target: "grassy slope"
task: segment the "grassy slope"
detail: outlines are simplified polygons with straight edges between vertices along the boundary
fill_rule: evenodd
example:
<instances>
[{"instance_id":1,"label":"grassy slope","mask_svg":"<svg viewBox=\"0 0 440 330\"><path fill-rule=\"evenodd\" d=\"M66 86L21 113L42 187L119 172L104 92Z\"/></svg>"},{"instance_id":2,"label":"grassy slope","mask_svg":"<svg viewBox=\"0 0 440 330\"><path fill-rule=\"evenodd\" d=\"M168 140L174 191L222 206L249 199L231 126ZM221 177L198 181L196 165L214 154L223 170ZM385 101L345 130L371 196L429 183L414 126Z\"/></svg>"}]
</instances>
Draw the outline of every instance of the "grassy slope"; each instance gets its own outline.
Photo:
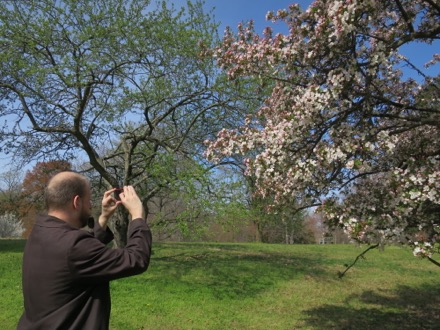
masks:
<instances>
[{"instance_id":1,"label":"grassy slope","mask_svg":"<svg viewBox=\"0 0 440 330\"><path fill-rule=\"evenodd\" d=\"M292 245L163 243L154 245L154 254L149 270L143 275L112 282L112 306L111 329L300 329L438 329L440 324L440 269L427 261L414 258L409 250L390 246L383 252L373 250L340 280L336 272L344 270L344 264L352 262L362 250L353 246L331 245ZM22 241L0 241L0 288L2 292L0 303L0 324L5 324L4 329L13 329L22 310L20 271Z\"/></svg>"}]
</instances>

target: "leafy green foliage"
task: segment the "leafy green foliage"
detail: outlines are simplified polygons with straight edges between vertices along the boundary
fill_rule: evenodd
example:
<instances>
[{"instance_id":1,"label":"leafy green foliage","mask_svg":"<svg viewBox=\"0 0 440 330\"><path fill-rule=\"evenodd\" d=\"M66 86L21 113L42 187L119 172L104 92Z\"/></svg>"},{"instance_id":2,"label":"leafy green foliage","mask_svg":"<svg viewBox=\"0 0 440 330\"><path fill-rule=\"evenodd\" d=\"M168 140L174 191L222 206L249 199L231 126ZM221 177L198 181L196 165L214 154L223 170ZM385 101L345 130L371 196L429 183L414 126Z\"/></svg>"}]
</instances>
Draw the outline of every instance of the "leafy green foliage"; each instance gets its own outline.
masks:
<instances>
[{"instance_id":1,"label":"leafy green foliage","mask_svg":"<svg viewBox=\"0 0 440 330\"><path fill-rule=\"evenodd\" d=\"M0 2L0 117L9 120L0 130L0 149L25 160L60 159L87 164L81 168L103 184L100 189L126 185L134 185L147 193L144 197L144 205L159 195L162 189L181 187L179 178L186 175L163 177L176 169L166 158L187 162L201 162L205 138L214 136L220 127L232 125L249 104L258 103L249 84L233 85L220 73L212 58L205 56L205 50L217 44L217 26L209 13L204 12L201 2L197 1L178 7L166 1L155 3L148 0L111 0L87 1L65 0L55 2L51 0ZM117 221L117 240L120 245L124 244L127 218L122 215ZM160 174L158 168L164 165L173 167Z\"/></svg>"}]
</instances>

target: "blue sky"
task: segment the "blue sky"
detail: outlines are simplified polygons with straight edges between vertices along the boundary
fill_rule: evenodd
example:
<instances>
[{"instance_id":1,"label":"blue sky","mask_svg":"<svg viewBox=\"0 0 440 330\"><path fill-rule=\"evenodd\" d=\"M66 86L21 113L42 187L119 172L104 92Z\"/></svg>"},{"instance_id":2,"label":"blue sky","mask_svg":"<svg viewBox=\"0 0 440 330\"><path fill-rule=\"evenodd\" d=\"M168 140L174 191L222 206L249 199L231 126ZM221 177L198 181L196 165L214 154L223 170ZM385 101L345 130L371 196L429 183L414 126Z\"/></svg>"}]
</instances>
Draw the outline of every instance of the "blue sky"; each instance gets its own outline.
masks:
<instances>
[{"instance_id":1,"label":"blue sky","mask_svg":"<svg viewBox=\"0 0 440 330\"><path fill-rule=\"evenodd\" d=\"M230 25L235 31L239 22L253 19L256 25L256 31L261 33L265 26L271 25L271 22L267 22L265 18L268 11L274 11L287 8L291 3L299 3L301 8L305 10L313 1L311 0L301 0L297 1L287 0L211 0L205 0L205 7L208 9L215 7L214 13L216 21L221 22L220 31L221 29L221 36L225 27Z\"/></svg>"}]
</instances>

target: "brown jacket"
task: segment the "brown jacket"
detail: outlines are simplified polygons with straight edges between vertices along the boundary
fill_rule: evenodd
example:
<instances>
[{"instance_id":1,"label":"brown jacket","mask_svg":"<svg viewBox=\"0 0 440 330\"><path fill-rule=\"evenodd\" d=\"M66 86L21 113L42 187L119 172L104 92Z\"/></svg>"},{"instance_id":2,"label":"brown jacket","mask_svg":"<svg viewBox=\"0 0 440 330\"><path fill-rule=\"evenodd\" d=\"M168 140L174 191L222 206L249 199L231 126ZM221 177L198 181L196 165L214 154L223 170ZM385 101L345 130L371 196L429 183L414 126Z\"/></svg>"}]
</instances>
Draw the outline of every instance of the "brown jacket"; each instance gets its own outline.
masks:
<instances>
[{"instance_id":1,"label":"brown jacket","mask_svg":"<svg viewBox=\"0 0 440 330\"><path fill-rule=\"evenodd\" d=\"M19 322L17 329L24 330L45 329L43 330L62 329L100 330L108 329L111 305L109 286L109 281L142 273L147 269L150 261L152 239L150 229L144 220L138 219L130 222L128 229L128 242L126 247L122 249L113 249L106 246L113 238L113 234L108 228L105 232L96 224L92 233L74 228L62 220L49 216L43 216L38 218L26 245L23 258L23 282L24 312Z\"/></svg>"}]
</instances>

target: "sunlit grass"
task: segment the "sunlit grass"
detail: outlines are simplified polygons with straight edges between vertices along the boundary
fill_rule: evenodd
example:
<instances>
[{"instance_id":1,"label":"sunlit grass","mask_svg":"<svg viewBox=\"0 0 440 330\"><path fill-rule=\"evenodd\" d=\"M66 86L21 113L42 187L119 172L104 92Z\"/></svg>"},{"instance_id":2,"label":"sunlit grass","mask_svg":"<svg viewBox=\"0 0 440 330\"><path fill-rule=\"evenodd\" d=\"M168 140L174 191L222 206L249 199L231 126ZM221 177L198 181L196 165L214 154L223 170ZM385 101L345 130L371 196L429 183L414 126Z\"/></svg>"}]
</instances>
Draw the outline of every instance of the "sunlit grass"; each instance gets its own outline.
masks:
<instances>
[{"instance_id":1,"label":"sunlit grass","mask_svg":"<svg viewBox=\"0 0 440 330\"><path fill-rule=\"evenodd\" d=\"M363 249L350 245L280 245L246 244L163 243L154 245L154 253L149 270L141 275L112 282L112 307L111 330L134 329L437 329L440 322L440 269L427 261L414 258L409 250L398 247L387 247L383 253L377 250L369 251L365 259L358 262L341 280L336 274L345 269L344 264L352 262ZM1 269L0 288L7 287L8 303L0 302L0 322L9 325L5 329L14 328L22 309L20 282L21 248L19 241L8 247L11 252L5 251L4 241L0 241L0 259Z\"/></svg>"},{"instance_id":2,"label":"sunlit grass","mask_svg":"<svg viewBox=\"0 0 440 330\"><path fill-rule=\"evenodd\" d=\"M1 239L0 242L0 324L4 330L9 329L15 329L22 310L23 303L22 298L21 272L22 252L24 248L25 240L5 240Z\"/></svg>"}]
</instances>

